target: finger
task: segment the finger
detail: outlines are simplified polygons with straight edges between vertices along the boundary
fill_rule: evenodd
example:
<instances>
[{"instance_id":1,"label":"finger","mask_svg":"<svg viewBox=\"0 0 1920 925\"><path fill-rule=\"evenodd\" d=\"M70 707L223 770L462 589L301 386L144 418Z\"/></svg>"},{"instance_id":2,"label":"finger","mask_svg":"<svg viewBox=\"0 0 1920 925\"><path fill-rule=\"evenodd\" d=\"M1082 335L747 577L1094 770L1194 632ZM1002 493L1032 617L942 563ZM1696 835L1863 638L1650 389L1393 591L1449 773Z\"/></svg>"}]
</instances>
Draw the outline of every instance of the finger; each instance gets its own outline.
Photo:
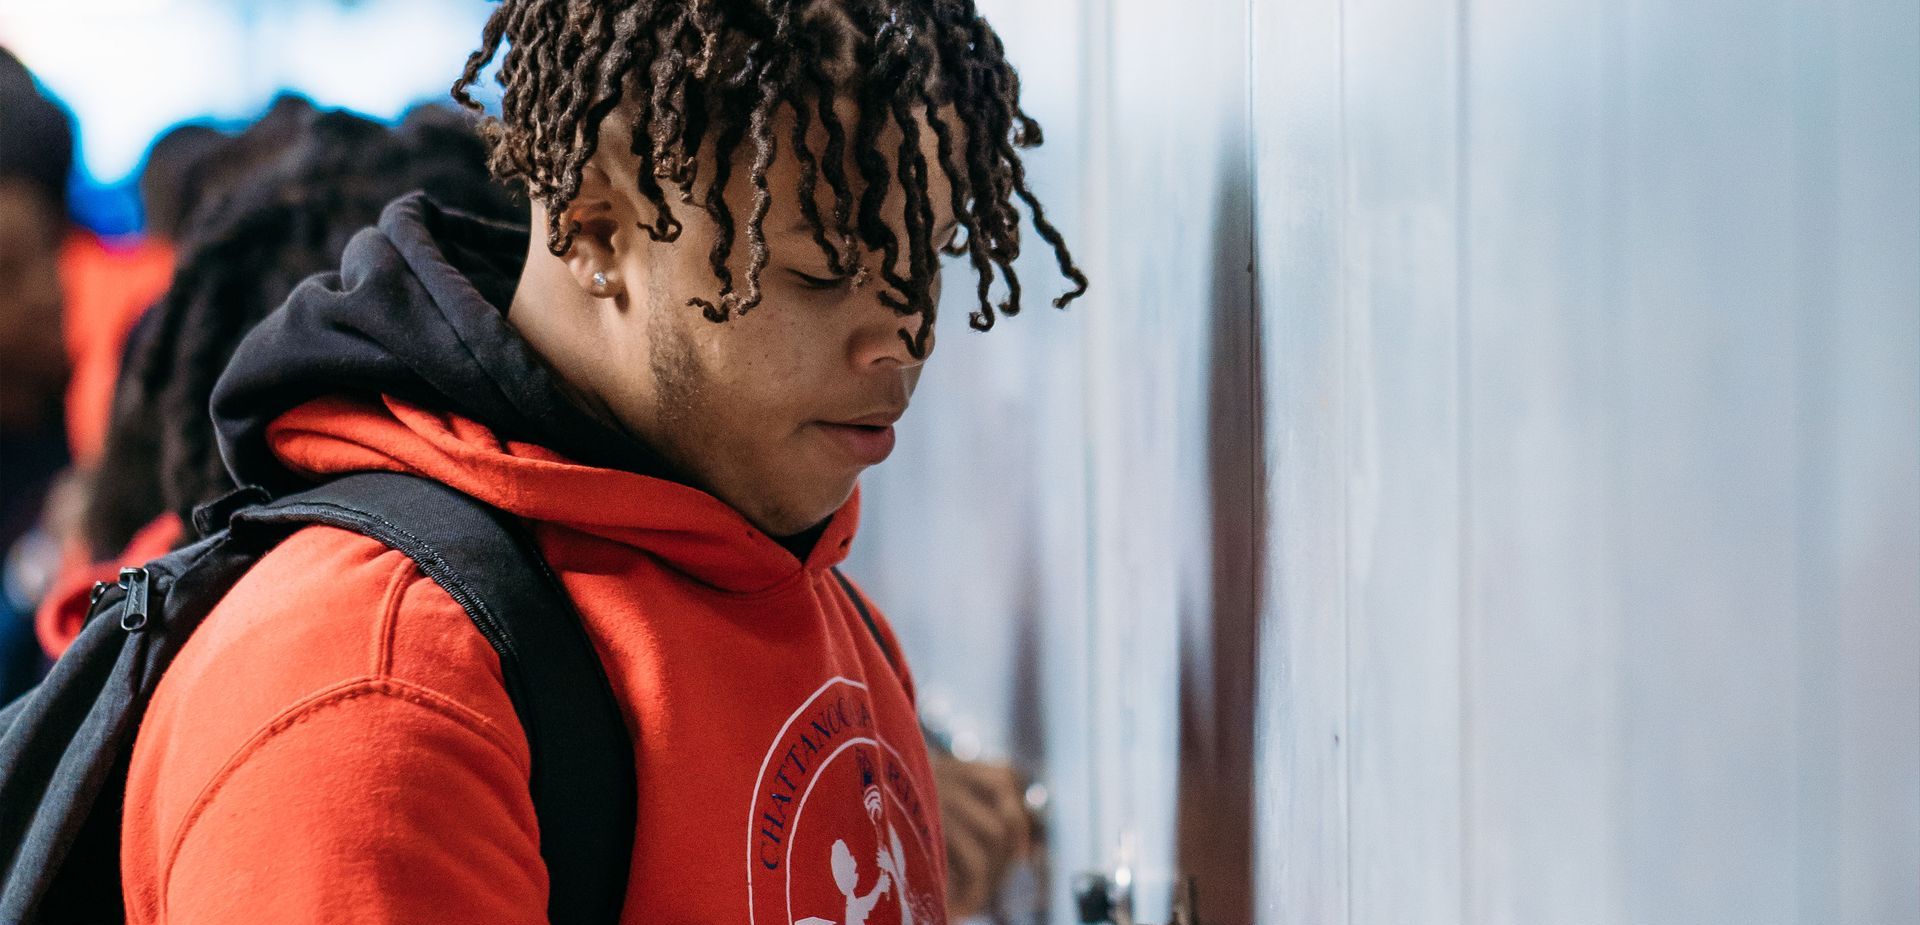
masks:
<instances>
[{"instance_id":1,"label":"finger","mask_svg":"<svg viewBox=\"0 0 1920 925\"><path fill-rule=\"evenodd\" d=\"M963 825L969 839L980 847L980 856L984 864L982 887L989 896L996 892L1013 864L1019 860L1023 849L1018 825L1010 825L1006 817L987 802L968 805L961 815Z\"/></svg>"},{"instance_id":2,"label":"finger","mask_svg":"<svg viewBox=\"0 0 1920 925\"><path fill-rule=\"evenodd\" d=\"M980 798L984 807L995 817L990 830L996 833L996 843L1005 846L1005 850L1017 858L1026 855L1033 839L1033 820L1025 801L1026 782L1023 776L1009 766L976 765L971 768L971 792Z\"/></svg>"},{"instance_id":3,"label":"finger","mask_svg":"<svg viewBox=\"0 0 1920 925\"><path fill-rule=\"evenodd\" d=\"M998 820L981 804L962 801L958 804L945 824L949 826L947 835L950 875L950 890L954 906L975 911L982 908L997 888L1009 863L1003 835L994 830Z\"/></svg>"},{"instance_id":4,"label":"finger","mask_svg":"<svg viewBox=\"0 0 1920 925\"><path fill-rule=\"evenodd\" d=\"M1023 792L1026 785L1019 772L1009 766L980 763L970 763L964 766L964 778L969 789L983 797L991 797L1010 792Z\"/></svg>"},{"instance_id":5,"label":"finger","mask_svg":"<svg viewBox=\"0 0 1920 925\"><path fill-rule=\"evenodd\" d=\"M969 841L980 845L991 854L999 854L1008 851L1014 839L1005 819L989 801L970 798L958 798L943 807L943 819L949 819L959 834Z\"/></svg>"},{"instance_id":6,"label":"finger","mask_svg":"<svg viewBox=\"0 0 1920 925\"><path fill-rule=\"evenodd\" d=\"M1000 793L996 806L997 812L1010 835L1010 849L1016 858L1025 857L1031 850L1035 839L1034 818L1027 805L1023 788L1005 790Z\"/></svg>"},{"instance_id":7,"label":"finger","mask_svg":"<svg viewBox=\"0 0 1920 925\"><path fill-rule=\"evenodd\" d=\"M976 915L985 908L990 891L988 884L989 865L985 851L975 844L964 843L949 850L947 895L950 917L956 920Z\"/></svg>"}]
</instances>

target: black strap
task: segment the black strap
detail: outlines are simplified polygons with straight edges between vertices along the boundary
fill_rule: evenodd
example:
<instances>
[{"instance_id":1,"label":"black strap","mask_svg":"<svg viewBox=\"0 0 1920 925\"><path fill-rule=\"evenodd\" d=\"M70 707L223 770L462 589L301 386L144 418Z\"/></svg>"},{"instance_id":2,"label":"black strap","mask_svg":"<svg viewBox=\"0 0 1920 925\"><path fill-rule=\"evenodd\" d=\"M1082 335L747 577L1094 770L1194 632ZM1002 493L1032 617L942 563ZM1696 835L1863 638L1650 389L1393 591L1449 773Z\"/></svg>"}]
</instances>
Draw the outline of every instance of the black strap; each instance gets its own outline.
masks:
<instances>
[{"instance_id":1,"label":"black strap","mask_svg":"<svg viewBox=\"0 0 1920 925\"><path fill-rule=\"evenodd\" d=\"M532 757L530 788L550 883L549 920L557 925L617 923L624 902L636 821L637 788L630 734L596 653L571 602L515 517L431 480L393 473L366 473L343 477L321 487L233 514L232 526L323 524L359 532L404 553L458 602L500 656L507 691L529 740Z\"/></svg>"},{"instance_id":2,"label":"black strap","mask_svg":"<svg viewBox=\"0 0 1920 925\"><path fill-rule=\"evenodd\" d=\"M837 566L830 570L851 601L895 673L900 675L900 664L892 647L880 630L861 594L855 588Z\"/></svg>"}]
</instances>

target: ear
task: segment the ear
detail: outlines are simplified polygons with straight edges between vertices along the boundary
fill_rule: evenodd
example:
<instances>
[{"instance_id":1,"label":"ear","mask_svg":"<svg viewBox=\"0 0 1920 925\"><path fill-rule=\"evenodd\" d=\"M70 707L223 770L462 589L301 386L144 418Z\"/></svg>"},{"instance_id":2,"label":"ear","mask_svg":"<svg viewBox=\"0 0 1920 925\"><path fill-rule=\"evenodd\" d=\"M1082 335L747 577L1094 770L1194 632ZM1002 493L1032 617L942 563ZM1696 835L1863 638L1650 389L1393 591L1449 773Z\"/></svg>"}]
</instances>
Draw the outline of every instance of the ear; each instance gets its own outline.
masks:
<instances>
[{"instance_id":1,"label":"ear","mask_svg":"<svg viewBox=\"0 0 1920 925\"><path fill-rule=\"evenodd\" d=\"M575 228L572 246L561 259L583 291L594 298L611 299L624 294L625 281L621 276L615 252L615 237L621 229L611 179L601 167L590 162L582 168L580 190L563 213L562 222Z\"/></svg>"}]
</instances>

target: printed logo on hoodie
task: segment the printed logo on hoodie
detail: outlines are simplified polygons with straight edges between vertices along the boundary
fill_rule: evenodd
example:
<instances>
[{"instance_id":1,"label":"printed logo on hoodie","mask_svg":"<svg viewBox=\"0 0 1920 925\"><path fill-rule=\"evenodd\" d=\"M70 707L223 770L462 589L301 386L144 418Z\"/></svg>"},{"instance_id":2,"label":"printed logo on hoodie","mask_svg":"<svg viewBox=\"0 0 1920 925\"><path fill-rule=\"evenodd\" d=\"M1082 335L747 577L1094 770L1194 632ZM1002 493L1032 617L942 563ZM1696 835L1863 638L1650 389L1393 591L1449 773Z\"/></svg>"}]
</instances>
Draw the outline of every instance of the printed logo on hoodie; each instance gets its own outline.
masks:
<instances>
[{"instance_id":1,"label":"printed logo on hoodie","mask_svg":"<svg viewBox=\"0 0 1920 925\"><path fill-rule=\"evenodd\" d=\"M866 685L838 676L825 684L795 711L768 748L754 791L747 842L750 924L772 925L944 925L945 914L935 830L928 813L936 811L928 793L924 799L903 757L877 729Z\"/></svg>"}]
</instances>

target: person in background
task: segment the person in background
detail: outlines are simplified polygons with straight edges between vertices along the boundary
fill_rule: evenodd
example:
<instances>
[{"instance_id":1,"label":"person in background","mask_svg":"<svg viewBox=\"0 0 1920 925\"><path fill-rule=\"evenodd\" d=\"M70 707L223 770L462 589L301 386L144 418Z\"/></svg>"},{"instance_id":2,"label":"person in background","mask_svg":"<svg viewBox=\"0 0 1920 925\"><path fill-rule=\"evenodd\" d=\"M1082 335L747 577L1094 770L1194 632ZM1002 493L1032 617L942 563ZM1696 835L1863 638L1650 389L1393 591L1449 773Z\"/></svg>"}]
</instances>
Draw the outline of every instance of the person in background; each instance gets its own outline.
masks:
<instances>
[{"instance_id":1,"label":"person in background","mask_svg":"<svg viewBox=\"0 0 1920 925\"><path fill-rule=\"evenodd\" d=\"M138 183L146 237L177 247L195 206L204 198L195 187L196 174L206 172L204 166L219 162L212 156L228 146L229 137L214 126L201 122L187 122L167 130L149 148Z\"/></svg>"},{"instance_id":2,"label":"person in background","mask_svg":"<svg viewBox=\"0 0 1920 925\"><path fill-rule=\"evenodd\" d=\"M69 229L60 250L60 272L64 293L63 334L73 374L66 395L66 413L71 451L83 478L96 462L103 447L112 394L128 332L169 283L175 260L172 244L165 235L137 234L108 239L76 224ZM161 170L183 169L161 162ZM185 155L191 152L176 148L173 153Z\"/></svg>"},{"instance_id":3,"label":"person in background","mask_svg":"<svg viewBox=\"0 0 1920 925\"><path fill-rule=\"evenodd\" d=\"M231 128L215 130L215 137L207 136L205 124L190 122L177 127L168 135L184 133L184 138L156 140L141 177L141 194L149 232L177 243L189 234L201 211L220 209L241 180L251 176L298 143L319 110L306 96L288 92L277 95L263 113L236 133Z\"/></svg>"},{"instance_id":4,"label":"person in background","mask_svg":"<svg viewBox=\"0 0 1920 925\"><path fill-rule=\"evenodd\" d=\"M69 229L60 251L60 274L64 293L63 332L72 376L66 392L65 415L74 468L59 479L43 527L58 552L57 584L62 585L120 547L92 548L78 528L82 511L96 487L96 475L106 439L116 386L134 327L172 281L179 242L195 211L219 203L235 180L284 149L314 109L304 98L285 94L237 140L207 125L188 122L158 137L144 160L138 184L147 221L143 233L108 239L76 226Z\"/></svg>"},{"instance_id":5,"label":"person in background","mask_svg":"<svg viewBox=\"0 0 1920 925\"><path fill-rule=\"evenodd\" d=\"M38 648L57 658L65 643L49 647L49 613L67 613L76 595L83 599L93 581L114 576L100 573L128 556L141 560L166 549L139 543L98 546L87 541L84 515L99 484L100 453L108 429L112 388L125 363L129 324L151 313L144 311L128 318L161 269L152 258L166 254L165 282L171 283L173 253L197 214L221 203L236 180L285 151L315 110L304 98L285 94L237 138L202 125L189 124L170 131L155 142L145 160L139 182L149 221L145 243L122 241L110 247L83 230L69 231L62 248L67 288L65 339L67 358L82 367L91 384L68 388L64 408L69 448L84 455L56 478L39 524L22 539L19 574L33 577L15 582L15 606L28 614L37 609ZM135 264L131 288L111 279L129 259ZM92 324L76 325L71 319L92 312Z\"/></svg>"},{"instance_id":6,"label":"person in background","mask_svg":"<svg viewBox=\"0 0 1920 925\"><path fill-rule=\"evenodd\" d=\"M102 456L93 476L80 525L85 545L103 560L65 575L40 606L36 626L41 645L54 658L66 649L86 617L90 585L165 553L188 539L183 523L193 507L228 492L233 487L220 459L206 410L214 381L241 338L309 276L335 268L350 237L376 220L387 202L415 189L452 208L505 221L523 210L487 172L483 145L466 115L444 107L421 107L394 129L345 112L321 111L287 97L246 131L206 151L205 167L182 172L182 185L198 184L198 202L162 198L177 222L170 230L180 257L172 284L135 330L120 377Z\"/></svg>"},{"instance_id":7,"label":"person in background","mask_svg":"<svg viewBox=\"0 0 1920 925\"><path fill-rule=\"evenodd\" d=\"M10 329L37 342L0 344L9 369L7 392L32 391L41 403L35 417L43 439L64 422L60 453L51 453L52 439L37 440L38 455L20 446L20 438L35 431L15 420L0 426L9 432L4 474L10 495L45 498L37 505L9 504L15 526L5 531L7 612L0 694L12 695L39 676L42 668L27 615L46 600L46 592L93 558L80 536L81 518L106 430L108 410L129 329L169 282L173 265L171 226L147 235L105 239L71 220L64 195L72 158L72 134L64 112L37 89L19 61L8 54L0 64L11 104L5 106L9 126L3 143L9 162L34 164L40 194L27 203L0 201L0 223L45 229L37 259L10 264L13 277L33 268L32 281L0 280L13 304L36 298L55 311L13 312ZM162 217L184 208L188 200L177 181L219 133L200 127L163 138L148 156L141 180L142 193L160 200ZM27 476L26 464L61 467L43 486ZM61 388L53 390L38 358L60 360ZM7 243L5 253L24 253L18 243Z\"/></svg>"},{"instance_id":8,"label":"person in background","mask_svg":"<svg viewBox=\"0 0 1920 925\"><path fill-rule=\"evenodd\" d=\"M63 292L59 270L60 250L69 227L66 192L72 161L72 131L66 112L42 91L17 57L0 47L0 581L0 699L8 700L39 677L40 656L25 618L58 557L57 544L37 528L59 475L70 462L61 403L69 377L68 357L60 336ZM78 509L71 503L51 507L71 514Z\"/></svg>"}]
</instances>

